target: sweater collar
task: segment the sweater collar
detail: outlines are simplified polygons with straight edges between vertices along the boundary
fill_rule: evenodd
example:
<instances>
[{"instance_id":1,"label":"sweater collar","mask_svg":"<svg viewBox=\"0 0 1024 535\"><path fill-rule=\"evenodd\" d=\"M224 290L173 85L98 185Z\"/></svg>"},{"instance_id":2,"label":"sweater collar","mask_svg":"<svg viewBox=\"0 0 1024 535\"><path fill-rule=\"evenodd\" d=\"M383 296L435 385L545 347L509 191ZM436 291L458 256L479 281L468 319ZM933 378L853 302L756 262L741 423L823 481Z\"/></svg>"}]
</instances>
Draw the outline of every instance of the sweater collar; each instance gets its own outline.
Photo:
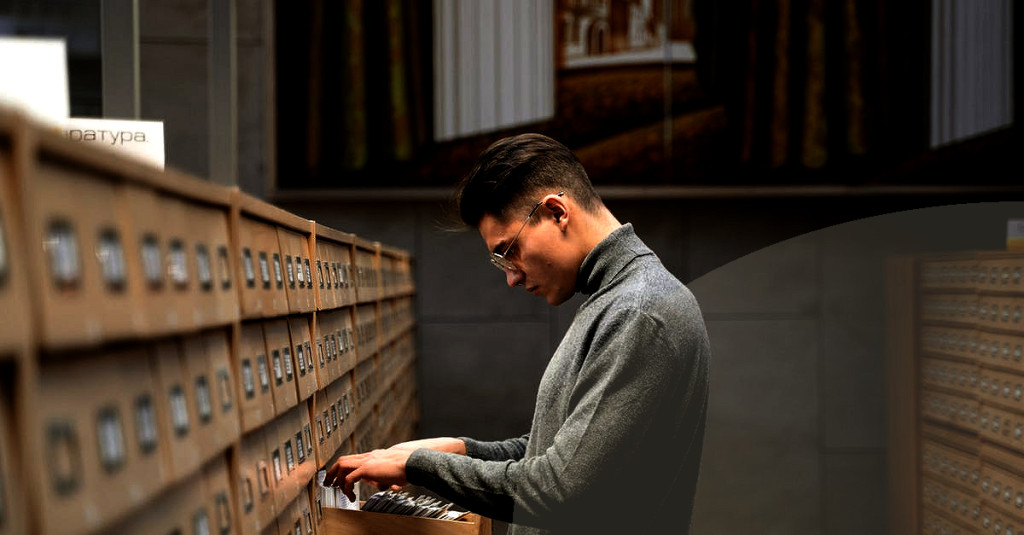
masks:
<instances>
[{"instance_id":1,"label":"sweater collar","mask_svg":"<svg viewBox=\"0 0 1024 535\"><path fill-rule=\"evenodd\" d=\"M624 267L636 257L652 253L636 235L631 223L626 223L616 229L594 247L586 256L580 266L577 276L576 288L580 293L591 295L604 286L608 285L620 272Z\"/></svg>"}]
</instances>

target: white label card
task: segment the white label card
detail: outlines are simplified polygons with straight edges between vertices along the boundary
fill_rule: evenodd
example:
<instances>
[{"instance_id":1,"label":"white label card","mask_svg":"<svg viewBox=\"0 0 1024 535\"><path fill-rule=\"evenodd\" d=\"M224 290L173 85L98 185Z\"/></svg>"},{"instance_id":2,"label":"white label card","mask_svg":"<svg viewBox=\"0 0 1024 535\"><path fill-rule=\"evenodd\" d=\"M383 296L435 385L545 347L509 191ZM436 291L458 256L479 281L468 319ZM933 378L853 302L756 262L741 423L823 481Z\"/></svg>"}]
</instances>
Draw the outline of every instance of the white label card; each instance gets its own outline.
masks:
<instances>
[{"instance_id":1,"label":"white label card","mask_svg":"<svg viewBox=\"0 0 1024 535\"><path fill-rule=\"evenodd\" d=\"M68 118L62 132L69 141L97 146L101 146L134 159L148 163L160 169L165 169L164 125L162 121L144 121L85 118Z\"/></svg>"},{"instance_id":2,"label":"white label card","mask_svg":"<svg viewBox=\"0 0 1024 535\"><path fill-rule=\"evenodd\" d=\"M66 45L64 39L43 39L42 38L0 37L0 85L0 104L18 108L35 120L57 128L62 127L68 119L70 108L66 53Z\"/></svg>"}]
</instances>

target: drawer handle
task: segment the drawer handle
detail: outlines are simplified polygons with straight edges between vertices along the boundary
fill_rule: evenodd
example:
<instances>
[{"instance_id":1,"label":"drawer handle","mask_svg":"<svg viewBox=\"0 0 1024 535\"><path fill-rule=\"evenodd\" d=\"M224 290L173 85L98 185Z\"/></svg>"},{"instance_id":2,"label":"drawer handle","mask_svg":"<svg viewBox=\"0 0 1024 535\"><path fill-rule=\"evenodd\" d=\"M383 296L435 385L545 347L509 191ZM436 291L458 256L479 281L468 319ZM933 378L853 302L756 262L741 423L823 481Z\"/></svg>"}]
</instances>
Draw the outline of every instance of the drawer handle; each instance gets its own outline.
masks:
<instances>
[{"instance_id":1,"label":"drawer handle","mask_svg":"<svg viewBox=\"0 0 1024 535\"><path fill-rule=\"evenodd\" d=\"M279 253L272 253L272 261L274 273L274 279L277 289L279 290L283 289L283 276L281 266L281 259Z\"/></svg>"},{"instance_id":2,"label":"drawer handle","mask_svg":"<svg viewBox=\"0 0 1024 535\"><path fill-rule=\"evenodd\" d=\"M215 509L219 531L220 535L227 535L231 530L231 523L230 510L228 502L228 498L226 492L221 492L217 494L215 501L216 502Z\"/></svg>"},{"instance_id":3,"label":"drawer handle","mask_svg":"<svg viewBox=\"0 0 1024 535\"><path fill-rule=\"evenodd\" d=\"M212 290L213 284L212 266L210 257L207 248L204 244L196 244L195 248L197 269L197 276L202 290L207 292Z\"/></svg>"},{"instance_id":4,"label":"drawer handle","mask_svg":"<svg viewBox=\"0 0 1024 535\"><path fill-rule=\"evenodd\" d=\"M283 471L281 463L281 457L280 448L275 448L272 453L272 462L274 471L275 481L278 482L283 479Z\"/></svg>"},{"instance_id":5,"label":"drawer handle","mask_svg":"<svg viewBox=\"0 0 1024 535\"><path fill-rule=\"evenodd\" d=\"M176 436L182 437L188 434L189 428L189 421L185 398L183 391L180 385L175 385L170 389L169 397L172 423Z\"/></svg>"},{"instance_id":6,"label":"drawer handle","mask_svg":"<svg viewBox=\"0 0 1024 535\"><path fill-rule=\"evenodd\" d=\"M205 425L211 421L213 411L212 406L212 399L206 375L201 375L195 379L196 395L196 404L200 422Z\"/></svg>"},{"instance_id":7,"label":"drawer handle","mask_svg":"<svg viewBox=\"0 0 1024 535\"><path fill-rule=\"evenodd\" d=\"M252 399L255 394L255 385L250 358L243 358L241 368L242 381L246 399Z\"/></svg>"},{"instance_id":8,"label":"drawer handle","mask_svg":"<svg viewBox=\"0 0 1024 535\"><path fill-rule=\"evenodd\" d=\"M218 383L218 390L219 390L222 412L227 412L231 410L233 404L231 394L231 386L230 375L226 369L221 369L217 371ZM251 380L251 368L250 370L250 382Z\"/></svg>"},{"instance_id":9,"label":"drawer handle","mask_svg":"<svg viewBox=\"0 0 1024 535\"><path fill-rule=\"evenodd\" d=\"M47 453L48 465L51 472L54 489L58 495L65 496L73 494L78 490L80 483L79 477L82 473L81 454L76 429L70 421L51 422L47 428Z\"/></svg>"},{"instance_id":10,"label":"drawer handle","mask_svg":"<svg viewBox=\"0 0 1024 535\"><path fill-rule=\"evenodd\" d=\"M62 290L68 290L76 288L80 282L81 272L78 241L73 227L69 222L62 220L56 220L50 224L44 246L49 253L51 274L57 287Z\"/></svg>"},{"instance_id":11,"label":"drawer handle","mask_svg":"<svg viewBox=\"0 0 1024 535\"><path fill-rule=\"evenodd\" d=\"M265 496L269 491L271 487L270 484L269 469L265 461L259 461L257 465L258 477L259 491L261 496Z\"/></svg>"},{"instance_id":12,"label":"drawer handle","mask_svg":"<svg viewBox=\"0 0 1024 535\"><path fill-rule=\"evenodd\" d=\"M244 276L246 281L246 286L250 288L255 288L255 272L252 255L250 248L244 247L242 251L242 259L244 272Z\"/></svg>"},{"instance_id":13,"label":"drawer handle","mask_svg":"<svg viewBox=\"0 0 1024 535\"><path fill-rule=\"evenodd\" d=\"M285 346L282 350L283 354L283 358L285 369L285 374L286 382L291 382L293 377L293 368L291 351L289 346Z\"/></svg>"},{"instance_id":14,"label":"drawer handle","mask_svg":"<svg viewBox=\"0 0 1024 535\"><path fill-rule=\"evenodd\" d=\"M173 239L170 243L169 247L168 262L168 273L173 284L180 290L186 289L188 285L188 269L185 250L182 240L178 239Z\"/></svg>"},{"instance_id":15,"label":"drawer handle","mask_svg":"<svg viewBox=\"0 0 1024 535\"><path fill-rule=\"evenodd\" d=\"M294 450L292 444L292 442L289 438L284 444L285 460L286 465L287 473L290 474L294 471L296 465L295 458Z\"/></svg>"},{"instance_id":16,"label":"drawer handle","mask_svg":"<svg viewBox=\"0 0 1024 535\"><path fill-rule=\"evenodd\" d=\"M147 394L138 397L135 404L135 408L137 435L140 449L143 454L148 454L156 449L158 442L158 433L155 412L151 397Z\"/></svg>"},{"instance_id":17,"label":"drawer handle","mask_svg":"<svg viewBox=\"0 0 1024 535\"><path fill-rule=\"evenodd\" d=\"M279 386L283 384L284 378L284 373L282 365L281 357L279 349L274 349L272 353L272 361L274 373L275 383Z\"/></svg>"},{"instance_id":18,"label":"drawer handle","mask_svg":"<svg viewBox=\"0 0 1024 535\"><path fill-rule=\"evenodd\" d=\"M112 406L101 409L97 417L96 428L99 454L101 463L108 473L116 472L122 467L125 461L125 453L122 423L119 410Z\"/></svg>"},{"instance_id":19,"label":"drawer handle","mask_svg":"<svg viewBox=\"0 0 1024 535\"><path fill-rule=\"evenodd\" d=\"M116 230L107 228L101 231L99 235L96 254L101 266L102 277L109 290L116 292L124 291L126 284L126 268L123 248L119 234Z\"/></svg>"},{"instance_id":20,"label":"drawer handle","mask_svg":"<svg viewBox=\"0 0 1024 535\"><path fill-rule=\"evenodd\" d=\"M243 508L245 515L251 512L254 506L254 499L252 481L250 477L240 478L240 493L243 498Z\"/></svg>"},{"instance_id":21,"label":"drawer handle","mask_svg":"<svg viewBox=\"0 0 1024 535\"><path fill-rule=\"evenodd\" d=\"M295 354L296 356L298 369L300 373L300 376L305 376L307 372L306 369L306 361L305 354L302 347L301 343L295 346Z\"/></svg>"},{"instance_id":22,"label":"drawer handle","mask_svg":"<svg viewBox=\"0 0 1024 535\"><path fill-rule=\"evenodd\" d=\"M260 273L263 289L270 289L271 285L268 257L266 252L260 251L258 255L259 261Z\"/></svg>"},{"instance_id":23,"label":"drawer handle","mask_svg":"<svg viewBox=\"0 0 1024 535\"><path fill-rule=\"evenodd\" d=\"M196 512L196 513L193 517L193 533L196 535L211 535L210 527L208 515L206 509L204 508Z\"/></svg>"},{"instance_id":24,"label":"drawer handle","mask_svg":"<svg viewBox=\"0 0 1024 535\"><path fill-rule=\"evenodd\" d=\"M298 464L302 464L305 460L306 455L305 446L303 440L302 432L301 430L295 434L295 440L297 452L298 460Z\"/></svg>"},{"instance_id":25,"label":"drawer handle","mask_svg":"<svg viewBox=\"0 0 1024 535\"><path fill-rule=\"evenodd\" d=\"M161 250L156 236L152 234L145 234L141 240L141 257L144 275L147 284L151 289L156 290L160 289L163 284L163 263Z\"/></svg>"},{"instance_id":26,"label":"drawer handle","mask_svg":"<svg viewBox=\"0 0 1024 535\"><path fill-rule=\"evenodd\" d=\"M222 290L229 290L231 287L231 272L229 262L228 250L226 246L222 245L217 247L218 267L218 271Z\"/></svg>"}]
</instances>

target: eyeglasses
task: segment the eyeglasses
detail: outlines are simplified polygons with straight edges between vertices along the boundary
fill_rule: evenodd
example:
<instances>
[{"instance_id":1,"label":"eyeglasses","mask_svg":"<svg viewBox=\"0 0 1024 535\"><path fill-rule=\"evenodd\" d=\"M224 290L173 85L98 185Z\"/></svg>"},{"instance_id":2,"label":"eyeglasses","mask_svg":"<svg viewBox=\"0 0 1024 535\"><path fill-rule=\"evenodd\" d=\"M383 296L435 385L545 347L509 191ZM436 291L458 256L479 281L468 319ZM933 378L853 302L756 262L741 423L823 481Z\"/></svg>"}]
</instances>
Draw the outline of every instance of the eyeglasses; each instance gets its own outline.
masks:
<instances>
[{"instance_id":1,"label":"eyeglasses","mask_svg":"<svg viewBox=\"0 0 1024 535\"><path fill-rule=\"evenodd\" d=\"M528 215L523 224L502 253L490 253L490 259L491 263L504 272L514 272L520 270L514 264L509 261L506 257L516 242L519 236L536 211L543 203L543 198L535 205ZM561 197L565 191L561 191L556 195Z\"/></svg>"}]
</instances>

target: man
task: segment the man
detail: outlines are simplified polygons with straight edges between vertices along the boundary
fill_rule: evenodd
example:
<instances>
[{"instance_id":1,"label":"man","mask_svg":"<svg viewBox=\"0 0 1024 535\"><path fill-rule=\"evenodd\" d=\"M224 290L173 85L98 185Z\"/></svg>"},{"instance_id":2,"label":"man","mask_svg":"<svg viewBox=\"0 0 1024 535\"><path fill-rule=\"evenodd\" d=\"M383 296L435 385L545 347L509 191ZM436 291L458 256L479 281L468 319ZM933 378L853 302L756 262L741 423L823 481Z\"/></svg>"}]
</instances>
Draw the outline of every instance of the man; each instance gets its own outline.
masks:
<instances>
[{"instance_id":1,"label":"man","mask_svg":"<svg viewBox=\"0 0 1024 535\"><path fill-rule=\"evenodd\" d=\"M709 342L696 300L634 233L631 224L622 225L603 204L575 156L560 143L535 133L502 139L488 148L461 184L456 197L463 222L479 231L490 253L490 261L504 271L509 287L519 286L557 306L579 292L588 295L548 365L540 384L530 434L504 441L484 442L466 438L436 438L408 442L380 450L340 458L327 474L326 483L342 487L351 500L355 482L362 479L382 488L415 483L481 515L513 523L509 533L623 533L669 527L672 533L686 533L689 529L702 448L708 391Z\"/></svg>"}]
</instances>

